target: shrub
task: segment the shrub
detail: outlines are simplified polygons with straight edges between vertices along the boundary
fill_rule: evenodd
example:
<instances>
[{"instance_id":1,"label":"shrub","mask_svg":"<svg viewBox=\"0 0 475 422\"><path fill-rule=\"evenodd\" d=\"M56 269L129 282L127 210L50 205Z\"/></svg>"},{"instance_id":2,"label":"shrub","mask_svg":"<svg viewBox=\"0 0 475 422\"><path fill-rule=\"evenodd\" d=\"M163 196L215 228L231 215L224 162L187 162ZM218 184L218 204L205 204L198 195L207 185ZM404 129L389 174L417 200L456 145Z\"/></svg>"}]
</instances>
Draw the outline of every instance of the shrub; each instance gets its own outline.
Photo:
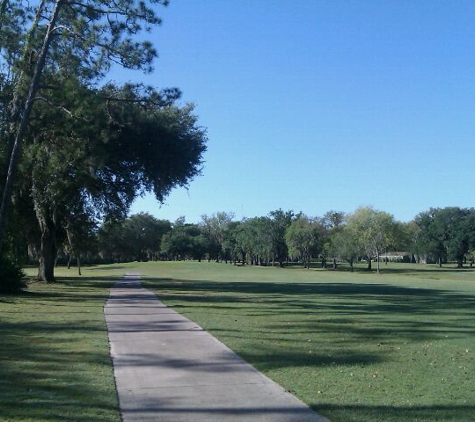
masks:
<instances>
[{"instance_id":1,"label":"shrub","mask_svg":"<svg viewBox=\"0 0 475 422\"><path fill-rule=\"evenodd\" d=\"M16 265L11 259L4 257L0 257L0 293L15 293L20 291L26 287L25 275L21 268Z\"/></svg>"}]
</instances>

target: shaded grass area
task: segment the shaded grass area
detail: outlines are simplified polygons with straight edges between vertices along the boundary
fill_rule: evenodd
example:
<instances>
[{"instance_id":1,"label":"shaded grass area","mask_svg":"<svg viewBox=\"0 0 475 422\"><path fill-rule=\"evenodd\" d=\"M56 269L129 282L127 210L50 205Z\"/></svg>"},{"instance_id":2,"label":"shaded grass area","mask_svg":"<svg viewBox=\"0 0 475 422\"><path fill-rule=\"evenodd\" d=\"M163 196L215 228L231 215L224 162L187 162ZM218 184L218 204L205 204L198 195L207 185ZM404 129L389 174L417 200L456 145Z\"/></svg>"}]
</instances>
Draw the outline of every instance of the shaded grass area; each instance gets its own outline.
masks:
<instances>
[{"instance_id":1,"label":"shaded grass area","mask_svg":"<svg viewBox=\"0 0 475 422\"><path fill-rule=\"evenodd\" d=\"M57 283L49 284L32 283L26 292L20 295L0 296L0 421L6 421L109 421L119 422L120 418L103 312L103 306L115 277L91 278L59 277Z\"/></svg>"},{"instance_id":2,"label":"shaded grass area","mask_svg":"<svg viewBox=\"0 0 475 422\"><path fill-rule=\"evenodd\" d=\"M164 302L198 323L259 369L333 422L372 421L475 421L475 397L472 386L475 373L475 274L472 270L461 271L425 266L388 266L382 275L311 270L238 267L204 263L150 263L141 265L138 271L145 275L144 286L155 291Z\"/></svg>"}]
</instances>

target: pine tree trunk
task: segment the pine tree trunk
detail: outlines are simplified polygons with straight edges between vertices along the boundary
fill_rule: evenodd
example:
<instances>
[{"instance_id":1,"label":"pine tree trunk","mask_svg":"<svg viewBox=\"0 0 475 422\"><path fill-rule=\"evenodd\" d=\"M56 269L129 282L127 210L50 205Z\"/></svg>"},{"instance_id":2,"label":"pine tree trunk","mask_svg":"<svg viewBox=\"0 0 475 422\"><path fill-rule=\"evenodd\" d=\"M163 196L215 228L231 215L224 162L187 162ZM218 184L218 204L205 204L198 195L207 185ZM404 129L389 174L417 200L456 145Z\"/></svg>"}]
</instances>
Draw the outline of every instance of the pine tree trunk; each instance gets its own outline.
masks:
<instances>
[{"instance_id":1,"label":"pine tree trunk","mask_svg":"<svg viewBox=\"0 0 475 422\"><path fill-rule=\"evenodd\" d=\"M24 136L26 132L35 97L40 85L40 81L50 43L53 37L53 32L59 12L62 6L61 0L56 0L44 40L43 45L36 64L33 76L29 89L21 119L10 156L8 171L3 191L3 195L0 208L0 252L3 245L6 222L6 218L10 203L13 190L14 180L22 150Z\"/></svg>"}]
</instances>

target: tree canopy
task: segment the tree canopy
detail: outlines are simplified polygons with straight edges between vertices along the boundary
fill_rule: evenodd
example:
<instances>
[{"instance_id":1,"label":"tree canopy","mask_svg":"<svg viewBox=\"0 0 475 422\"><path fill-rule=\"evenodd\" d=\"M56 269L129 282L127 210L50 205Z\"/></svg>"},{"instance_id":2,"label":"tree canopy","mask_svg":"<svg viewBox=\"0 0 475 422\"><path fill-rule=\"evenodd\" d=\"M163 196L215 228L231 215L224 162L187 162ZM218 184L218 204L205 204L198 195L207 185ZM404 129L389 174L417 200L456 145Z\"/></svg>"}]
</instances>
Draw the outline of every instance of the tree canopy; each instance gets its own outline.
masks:
<instances>
[{"instance_id":1,"label":"tree canopy","mask_svg":"<svg viewBox=\"0 0 475 422\"><path fill-rule=\"evenodd\" d=\"M32 3L19 0L2 1L0 8L0 38L9 42L0 47L0 75L2 112L0 116L0 132L3 136L0 157L1 173L6 175L0 219L0 244L3 238L1 231L10 201L14 204L14 218L26 222L30 227L25 235L32 251L38 256L40 265L38 277L42 280L53 280L56 255L61 244L67 241L71 250L81 250L79 238L88 235L100 221L124 220L135 197L151 191L161 203L174 187L185 186L202 171L202 156L206 149L206 130L200 127L192 104L179 105L180 91L175 88L159 90L140 84L100 84L113 64L150 72L156 52L152 44L139 38L139 34L160 23L154 9L145 3L123 0L112 2L86 0L82 1L57 0ZM154 0L150 4L166 4L166 1Z\"/></svg>"}]
</instances>

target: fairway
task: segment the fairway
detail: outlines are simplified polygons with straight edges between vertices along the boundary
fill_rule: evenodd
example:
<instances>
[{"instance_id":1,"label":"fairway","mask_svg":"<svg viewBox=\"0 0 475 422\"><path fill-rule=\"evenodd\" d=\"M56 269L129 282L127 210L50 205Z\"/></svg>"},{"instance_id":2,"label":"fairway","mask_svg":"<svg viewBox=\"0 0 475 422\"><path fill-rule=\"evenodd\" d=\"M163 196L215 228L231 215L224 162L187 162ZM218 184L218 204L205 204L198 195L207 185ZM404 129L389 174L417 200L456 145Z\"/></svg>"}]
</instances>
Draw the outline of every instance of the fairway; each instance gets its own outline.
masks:
<instances>
[{"instance_id":1,"label":"fairway","mask_svg":"<svg viewBox=\"0 0 475 422\"><path fill-rule=\"evenodd\" d=\"M2 420L15 421L90 420L119 421L106 333L102 310L110 284L128 271L137 271L142 274L144 287L154 291L165 303L199 324L260 370L333 422L388 421L475 421L475 398L473 392L475 337L475 274L471 269L460 270L403 264L383 266L383 274L353 273L317 269L246 267L203 262L149 262L84 268L82 278L75 276L74 270L58 269L59 282L51 285L34 284L25 295L0 297L1 335L1 358L0 404Z\"/></svg>"},{"instance_id":2,"label":"fairway","mask_svg":"<svg viewBox=\"0 0 475 422\"><path fill-rule=\"evenodd\" d=\"M351 273L316 270L240 267L222 264L194 263L143 264L141 270L145 279L144 286L155 291L163 301L201 325L255 366L332 421L475 421L475 398L473 392L475 337L475 273L470 270L461 271L425 266L383 266L383 274Z\"/></svg>"}]
</instances>

